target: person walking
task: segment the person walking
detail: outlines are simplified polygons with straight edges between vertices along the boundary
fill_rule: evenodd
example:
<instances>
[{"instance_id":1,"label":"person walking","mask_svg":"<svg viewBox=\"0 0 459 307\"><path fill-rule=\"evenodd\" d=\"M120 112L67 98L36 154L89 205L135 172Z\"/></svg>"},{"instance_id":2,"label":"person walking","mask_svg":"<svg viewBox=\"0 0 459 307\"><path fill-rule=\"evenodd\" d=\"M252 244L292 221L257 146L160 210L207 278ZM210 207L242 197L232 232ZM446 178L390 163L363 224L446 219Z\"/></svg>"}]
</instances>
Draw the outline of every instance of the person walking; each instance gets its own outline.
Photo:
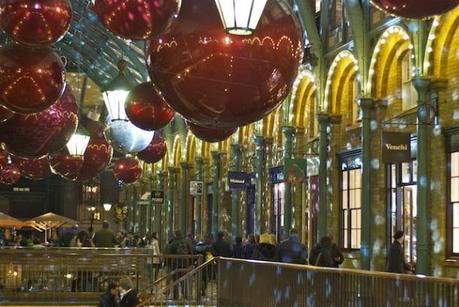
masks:
<instances>
[{"instance_id":1,"label":"person walking","mask_svg":"<svg viewBox=\"0 0 459 307\"><path fill-rule=\"evenodd\" d=\"M235 240L235 244L234 244L232 249L233 251L232 257L235 258L243 258L243 248L244 248L242 244L242 237L238 236Z\"/></svg>"},{"instance_id":2,"label":"person walking","mask_svg":"<svg viewBox=\"0 0 459 307\"><path fill-rule=\"evenodd\" d=\"M298 230L292 228L290 231L290 235L288 239L280 243L278 247L278 253L279 261L284 263L305 264L307 263L307 250L305 245L300 242L299 237Z\"/></svg>"},{"instance_id":3,"label":"person walking","mask_svg":"<svg viewBox=\"0 0 459 307\"><path fill-rule=\"evenodd\" d=\"M94 245L97 247L101 247L112 248L118 243L115 237L115 234L109 228L109 222L105 220L104 220L102 225L102 229L96 232L94 236Z\"/></svg>"},{"instance_id":4,"label":"person walking","mask_svg":"<svg viewBox=\"0 0 459 307\"><path fill-rule=\"evenodd\" d=\"M166 248L167 254L172 255L192 255L193 253L191 242L185 238L180 230L176 230L174 233L174 238L171 240ZM188 267L192 264L190 259L182 258L178 258L176 259L172 259L169 264L170 266L170 271L172 272L176 271L172 276L173 282L181 278L185 273L184 269ZM179 296L179 285L175 285L173 292L173 298L178 300ZM186 294L185 283L181 283L182 295L185 296Z\"/></svg>"},{"instance_id":5,"label":"person walking","mask_svg":"<svg viewBox=\"0 0 459 307\"><path fill-rule=\"evenodd\" d=\"M134 288L132 280L128 277L124 277L119 280L120 287L120 299L119 306L122 307L134 307L138 305L139 301L137 297L137 292Z\"/></svg>"},{"instance_id":6,"label":"person walking","mask_svg":"<svg viewBox=\"0 0 459 307\"><path fill-rule=\"evenodd\" d=\"M253 254L251 258L255 260L274 261L278 260L276 245L276 239L275 235L267 233L265 233L260 236L259 244L256 245L254 249Z\"/></svg>"},{"instance_id":7,"label":"person walking","mask_svg":"<svg viewBox=\"0 0 459 307\"><path fill-rule=\"evenodd\" d=\"M157 233L153 231L150 243L147 246L147 248L151 249L151 253L152 257L151 261L153 274L152 279L153 281L157 279L159 272L161 262L160 253L159 241L157 237Z\"/></svg>"},{"instance_id":8,"label":"person walking","mask_svg":"<svg viewBox=\"0 0 459 307\"><path fill-rule=\"evenodd\" d=\"M119 286L114 283L109 283L108 287L105 293L102 295L98 304L98 307L119 307L119 305L117 301L119 293Z\"/></svg>"},{"instance_id":9,"label":"person walking","mask_svg":"<svg viewBox=\"0 0 459 307\"><path fill-rule=\"evenodd\" d=\"M406 273L411 271L411 267L405 262L405 257L403 247L402 245L404 240L404 232L400 230L393 235L394 240L389 250L387 262L387 271L394 273Z\"/></svg>"},{"instance_id":10,"label":"person walking","mask_svg":"<svg viewBox=\"0 0 459 307\"><path fill-rule=\"evenodd\" d=\"M219 231L217 234L217 239L214 244L213 242L212 249L212 253L214 257L219 257L217 256L226 257L231 257L232 255L232 249L230 244L226 239L226 235L224 231Z\"/></svg>"}]
</instances>

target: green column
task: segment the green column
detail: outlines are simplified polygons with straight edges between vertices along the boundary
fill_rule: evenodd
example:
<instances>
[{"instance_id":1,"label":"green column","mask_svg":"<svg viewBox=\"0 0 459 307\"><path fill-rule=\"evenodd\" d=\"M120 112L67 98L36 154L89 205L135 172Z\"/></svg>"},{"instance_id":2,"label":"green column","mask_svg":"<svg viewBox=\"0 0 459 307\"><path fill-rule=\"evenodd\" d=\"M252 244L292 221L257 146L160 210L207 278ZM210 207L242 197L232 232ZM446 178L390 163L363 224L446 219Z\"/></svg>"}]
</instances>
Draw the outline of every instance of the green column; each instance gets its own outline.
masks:
<instances>
[{"instance_id":1,"label":"green column","mask_svg":"<svg viewBox=\"0 0 459 307\"><path fill-rule=\"evenodd\" d=\"M241 235L240 231L241 229L240 225L239 212L241 194L241 190L232 190L231 193L232 208L231 221L232 225L231 230L233 238ZM231 171L240 171L241 165L242 146L239 144L231 144L231 159L232 157L231 166Z\"/></svg>"},{"instance_id":2,"label":"green column","mask_svg":"<svg viewBox=\"0 0 459 307\"><path fill-rule=\"evenodd\" d=\"M147 184L148 192L150 192L150 196L148 202L149 203L147 209L147 215L146 236L147 234L150 238L153 231L152 227L153 217L153 210L154 212L153 204L151 196L151 193L153 189L153 178L152 174L149 174L147 178Z\"/></svg>"},{"instance_id":3,"label":"green column","mask_svg":"<svg viewBox=\"0 0 459 307\"><path fill-rule=\"evenodd\" d=\"M213 161L213 167L212 190L213 191L212 198L213 211L212 218L212 232L215 236L219 229L219 218L220 210L219 201L220 199L219 194L221 165L221 154L217 151L212 151L211 153Z\"/></svg>"},{"instance_id":4,"label":"green column","mask_svg":"<svg viewBox=\"0 0 459 307\"><path fill-rule=\"evenodd\" d=\"M430 267L431 247L429 236L430 214L429 215L431 181L430 177L431 169L429 154L430 150L431 132L432 128L431 123L431 111L430 100L431 80L423 78L417 77L412 80L418 94L418 115L417 138L417 204L416 233L417 237L416 248L417 257L416 270L418 274L431 275Z\"/></svg>"},{"instance_id":5,"label":"green column","mask_svg":"<svg viewBox=\"0 0 459 307\"><path fill-rule=\"evenodd\" d=\"M180 209L179 213L180 219L180 229L184 235L187 231L187 206L189 190L189 177L189 164L186 162L182 162L180 163L182 170L182 175L181 190Z\"/></svg>"},{"instance_id":6,"label":"green column","mask_svg":"<svg viewBox=\"0 0 459 307\"><path fill-rule=\"evenodd\" d=\"M174 191L176 176L176 171L174 167L169 167L168 170L168 176L167 197L167 217L166 215L167 223L167 241L168 241L173 238L174 216Z\"/></svg>"},{"instance_id":7,"label":"green column","mask_svg":"<svg viewBox=\"0 0 459 307\"><path fill-rule=\"evenodd\" d=\"M202 236L201 220L202 210L202 195L197 195L195 199L195 213L196 219L193 219L195 224L195 233ZM197 157L199 158L196 158L196 180L201 181L203 181L203 160L201 157Z\"/></svg>"},{"instance_id":8,"label":"green column","mask_svg":"<svg viewBox=\"0 0 459 307\"><path fill-rule=\"evenodd\" d=\"M318 114L319 132L319 201L319 206L317 220L317 240L320 240L320 238L328 234L328 208L327 191L328 187L327 178L327 161L329 157L328 152L328 130L330 126L330 116L327 114L322 113Z\"/></svg>"},{"instance_id":9,"label":"green column","mask_svg":"<svg viewBox=\"0 0 459 307\"><path fill-rule=\"evenodd\" d=\"M166 204L155 204L155 210L156 230L158 238L162 238L162 228L162 223L163 217L162 219L162 214L163 206ZM157 189L164 192L164 173L163 171L159 171L157 172L158 178L158 184Z\"/></svg>"},{"instance_id":10,"label":"green column","mask_svg":"<svg viewBox=\"0 0 459 307\"><path fill-rule=\"evenodd\" d=\"M262 136L255 136L256 152L255 170L256 182L255 188L256 192L256 199L254 211L254 228L256 234L260 234L263 221L262 220L262 211L264 207L266 194L264 196L264 183L265 181L264 170L266 166L266 139Z\"/></svg>"},{"instance_id":11,"label":"green column","mask_svg":"<svg viewBox=\"0 0 459 307\"><path fill-rule=\"evenodd\" d=\"M284 208L284 235L288 235L292 226L293 207L292 202L292 184L285 182ZM292 127L283 127L282 130L284 137L284 166L285 164L285 159L291 159L293 154L293 140L295 133L295 129ZM284 173L284 178L286 177Z\"/></svg>"},{"instance_id":12,"label":"green column","mask_svg":"<svg viewBox=\"0 0 459 307\"><path fill-rule=\"evenodd\" d=\"M372 236L371 232L372 226L372 202L371 198L372 170L372 156L371 152L372 148L371 133L371 123L374 118L374 101L370 98L360 98L360 105L362 112L362 126L361 130L362 140L362 181L361 204L361 268L367 270L371 270L372 246Z\"/></svg>"}]
</instances>

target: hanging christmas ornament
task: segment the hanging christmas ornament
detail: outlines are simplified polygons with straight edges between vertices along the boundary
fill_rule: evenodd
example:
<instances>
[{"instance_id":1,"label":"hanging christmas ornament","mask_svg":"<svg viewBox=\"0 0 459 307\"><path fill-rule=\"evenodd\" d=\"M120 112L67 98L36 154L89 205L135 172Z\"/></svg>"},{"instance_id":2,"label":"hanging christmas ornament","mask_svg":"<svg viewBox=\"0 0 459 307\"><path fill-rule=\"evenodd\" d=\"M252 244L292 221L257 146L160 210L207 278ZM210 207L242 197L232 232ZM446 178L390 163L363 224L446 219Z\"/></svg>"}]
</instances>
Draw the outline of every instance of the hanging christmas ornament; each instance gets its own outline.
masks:
<instances>
[{"instance_id":1,"label":"hanging christmas ornament","mask_svg":"<svg viewBox=\"0 0 459 307\"><path fill-rule=\"evenodd\" d=\"M0 0L0 27L10 36L15 40L23 44L31 46L46 45L55 43L61 39L69 29L72 16L72 8L69 0Z\"/></svg>"},{"instance_id":2,"label":"hanging christmas ornament","mask_svg":"<svg viewBox=\"0 0 459 307\"><path fill-rule=\"evenodd\" d=\"M126 101L126 111L128 119L136 126L144 130L158 130L164 127L171 121L175 114L174 110L168 106L166 102L162 96L151 82L146 82L138 85L132 89Z\"/></svg>"},{"instance_id":3,"label":"hanging christmas ornament","mask_svg":"<svg viewBox=\"0 0 459 307\"><path fill-rule=\"evenodd\" d=\"M155 132L155 133L152 140L148 146L142 151L137 154L137 157L141 160L147 163L155 163L159 161L166 155L167 149L167 145L164 138L162 137L160 133Z\"/></svg>"},{"instance_id":4,"label":"hanging christmas ornament","mask_svg":"<svg viewBox=\"0 0 459 307\"><path fill-rule=\"evenodd\" d=\"M414 19L423 19L431 17L435 15L440 15L445 13L459 5L459 0L371 0L372 4L389 14L395 15L396 16Z\"/></svg>"},{"instance_id":5,"label":"hanging christmas ornament","mask_svg":"<svg viewBox=\"0 0 459 307\"><path fill-rule=\"evenodd\" d=\"M53 154L49 156L49 163L53 169L54 173L68 180L76 180L83 165L84 161L83 156L77 156L71 155L68 151L66 147L57 153Z\"/></svg>"},{"instance_id":6,"label":"hanging christmas ornament","mask_svg":"<svg viewBox=\"0 0 459 307\"><path fill-rule=\"evenodd\" d=\"M116 162L113 167L114 174L116 178L126 184L134 183L136 181L141 177L142 169L139 160L131 157L125 157L127 158L122 158L117 161Z\"/></svg>"},{"instance_id":7,"label":"hanging christmas ornament","mask_svg":"<svg viewBox=\"0 0 459 307\"><path fill-rule=\"evenodd\" d=\"M0 148L0 170L5 167L8 163L9 153L4 150Z\"/></svg>"},{"instance_id":8,"label":"hanging christmas ornament","mask_svg":"<svg viewBox=\"0 0 459 307\"><path fill-rule=\"evenodd\" d=\"M11 111L4 107L0 105L0 123L3 122L4 122L10 118L14 115L14 112Z\"/></svg>"},{"instance_id":9,"label":"hanging christmas ornament","mask_svg":"<svg viewBox=\"0 0 459 307\"><path fill-rule=\"evenodd\" d=\"M237 128L225 128L219 129L203 127L192 123L191 122L187 122L187 124L191 132L199 139L203 141L210 142L210 143L219 142L224 140L231 136L235 131L236 133Z\"/></svg>"},{"instance_id":10,"label":"hanging christmas ornament","mask_svg":"<svg viewBox=\"0 0 459 307\"><path fill-rule=\"evenodd\" d=\"M94 11L103 25L110 31L117 35L126 39L139 40L143 40L161 33L169 24L178 11L180 6L180 0L94 0Z\"/></svg>"},{"instance_id":11,"label":"hanging christmas ornament","mask_svg":"<svg viewBox=\"0 0 459 307\"><path fill-rule=\"evenodd\" d=\"M135 126L129 121L120 120L116 120L108 123L107 127L105 131L105 136L115 150L121 153L136 153L141 151L147 147L150 143L153 137L154 131L146 131L139 128Z\"/></svg>"},{"instance_id":12,"label":"hanging christmas ornament","mask_svg":"<svg viewBox=\"0 0 459 307\"><path fill-rule=\"evenodd\" d=\"M65 69L64 64L59 56L49 48L41 48L33 49L24 47L20 45L10 45L5 47L0 48L0 103L12 111L25 114L40 112L46 109L56 102L61 96L64 90L65 84Z\"/></svg>"},{"instance_id":13,"label":"hanging christmas ornament","mask_svg":"<svg viewBox=\"0 0 459 307\"><path fill-rule=\"evenodd\" d=\"M32 180L41 180L50 177L52 173L48 160L47 156L41 158L33 159L26 159L18 157L13 156L12 159L13 163L18 167L22 176Z\"/></svg>"},{"instance_id":14,"label":"hanging christmas ornament","mask_svg":"<svg viewBox=\"0 0 459 307\"><path fill-rule=\"evenodd\" d=\"M109 164L112 158L113 153L113 149L107 142L104 138L92 137L89 142L84 154L84 161L79 173L74 180L76 179L80 181L86 181L95 177L105 169Z\"/></svg>"},{"instance_id":15,"label":"hanging christmas ornament","mask_svg":"<svg viewBox=\"0 0 459 307\"><path fill-rule=\"evenodd\" d=\"M78 107L74 97L69 86L67 86L65 92L57 103L44 111L38 113L26 115L15 114L14 116L4 123L0 124L0 138L4 143L5 149L16 156L27 158L36 158L57 152L65 146L77 128L78 120Z\"/></svg>"},{"instance_id":16,"label":"hanging christmas ornament","mask_svg":"<svg viewBox=\"0 0 459 307\"><path fill-rule=\"evenodd\" d=\"M20 179L21 175L20 171L16 165L12 164L7 164L5 167L0 170L0 184L11 185L15 183Z\"/></svg>"},{"instance_id":17,"label":"hanging christmas ornament","mask_svg":"<svg viewBox=\"0 0 459 307\"><path fill-rule=\"evenodd\" d=\"M179 17L160 35L150 40L147 58L150 76L170 106L188 120L206 127L225 128L241 126L263 118L280 104L288 95L296 77L303 53L303 40L300 26L294 13L287 2L283 0L269 0L253 35L249 36L231 35L225 33L214 0L190 0L183 2Z\"/></svg>"}]
</instances>

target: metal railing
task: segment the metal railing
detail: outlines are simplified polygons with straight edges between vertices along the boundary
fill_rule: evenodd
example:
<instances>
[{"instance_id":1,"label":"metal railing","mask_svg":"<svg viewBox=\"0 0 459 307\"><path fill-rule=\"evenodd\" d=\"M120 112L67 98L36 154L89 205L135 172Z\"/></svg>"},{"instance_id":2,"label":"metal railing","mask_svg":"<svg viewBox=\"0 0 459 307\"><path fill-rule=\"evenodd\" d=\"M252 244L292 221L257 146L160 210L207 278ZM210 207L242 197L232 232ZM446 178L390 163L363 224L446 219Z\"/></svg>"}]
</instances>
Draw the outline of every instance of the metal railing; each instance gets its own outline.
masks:
<instances>
[{"instance_id":1,"label":"metal railing","mask_svg":"<svg viewBox=\"0 0 459 307\"><path fill-rule=\"evenodd\" d=\"M459 280L443 278L423 277L413 275L397 274L346 269L322 268L313 266L284 264L272 262L252 261L224 258L218 258L218 306L328 306L429 306L450 307L459 306Z\"/></svg>"}]
</instances>

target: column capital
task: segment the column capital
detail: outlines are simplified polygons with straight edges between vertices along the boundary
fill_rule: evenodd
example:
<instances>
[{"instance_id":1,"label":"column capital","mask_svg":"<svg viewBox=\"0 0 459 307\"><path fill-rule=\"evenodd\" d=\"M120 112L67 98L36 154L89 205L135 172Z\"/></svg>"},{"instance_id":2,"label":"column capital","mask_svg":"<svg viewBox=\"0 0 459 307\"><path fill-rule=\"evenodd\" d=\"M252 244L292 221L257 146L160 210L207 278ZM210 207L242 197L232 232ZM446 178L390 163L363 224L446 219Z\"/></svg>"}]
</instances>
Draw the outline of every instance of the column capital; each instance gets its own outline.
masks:
<instances>
[{"instance_id":1,"label":"column capital","mask_svg":"<svg viewBox=\"0 0 459 307\"><path fill-rule=\"evenodd\" d=\"M216 161L220 161L221 159L221 153L218 151L211 151L211 155L213 160L216 162Z\"/></svg>"},{"instance_id":2,"label":"column capital","mask_svg":"<svg viewBox=\"0 0 459 307\"><path fill-rule=\"evenodd\" d=\"M316 114L319 124L323 125L324 124L329 124L331 120L331 115L328 113L318 113Z\"/></svg>"},{"instance_id":3,"label":"column capital","mask_svg":"<svg viewBox=\"0 0 459 307\"><path fill-rule=\"evenodd\" d=\"M233 155L236 154L242 154L243 148L242 144L234 143L229 146L231 146L231 150Z\"/></svg>"},{"instance_id":4,"label":"column capital","mask_svg":"<svg viewBox=\"0 0 459 307\"><path fill-rule=\"evenodd\" d=\"M293 137L296 131L296 129L294 127L290 126L283 126L282 129L283 134L287 137Z\"/></svg>"},{"instance_id":5,"label":"column capital","mask_svg":"<svg viewBox=\"0 0 459 307\"><path fill-rule=\"evenodd\" d=\"M177 170L174 166L170 166L169 165L168 170L169 175L172 175L176 173L177 171Z\"/></svg>"},{"instance_id":6,"label":"column capital","mask_svg":"<svg viewBox=\"0 0 459 307\"><path fill-rule=\"evenodd\" d=\"M376 105L376 103L374 99L373 98L363 97L361 98L359 98L359 105L362 109L363 111L367 111L373 109Z\"/></svg>"},{"instance_id":7,"label":"column capital","mask_svg":"<svg viewBox=\"0 0 459 307\"><path fill-rule=\"evenodd\" d=\"M418 102L425 103L425 99L428 91L430 90L432 85L432 81L430 78L422 77L414 77L412 80L413 85L417 91L419 96L418 98Z\"/></svg>"},{"instance_id":8,"label":"column capital","mask_svg":"<svg viewBox=\"0 0 459 307\"><path fill-rule=\"evenodd\" d=\"M180 165L182 169L186 170L190 169L190 164L188 162L184 161L183 161L179 163L181 164Z\"/></svg>"},{"instance_id":9,"label":"column capital","mask_svg":"<svg viewBox=\"0 0 459 307\"><path fill-rule=\"evenodd\" d=\"M263 136L259 135L255 135L254 137L254 141L257 146L265 146L266 144L266 138Z\"/></svg>"}]
</instances>

